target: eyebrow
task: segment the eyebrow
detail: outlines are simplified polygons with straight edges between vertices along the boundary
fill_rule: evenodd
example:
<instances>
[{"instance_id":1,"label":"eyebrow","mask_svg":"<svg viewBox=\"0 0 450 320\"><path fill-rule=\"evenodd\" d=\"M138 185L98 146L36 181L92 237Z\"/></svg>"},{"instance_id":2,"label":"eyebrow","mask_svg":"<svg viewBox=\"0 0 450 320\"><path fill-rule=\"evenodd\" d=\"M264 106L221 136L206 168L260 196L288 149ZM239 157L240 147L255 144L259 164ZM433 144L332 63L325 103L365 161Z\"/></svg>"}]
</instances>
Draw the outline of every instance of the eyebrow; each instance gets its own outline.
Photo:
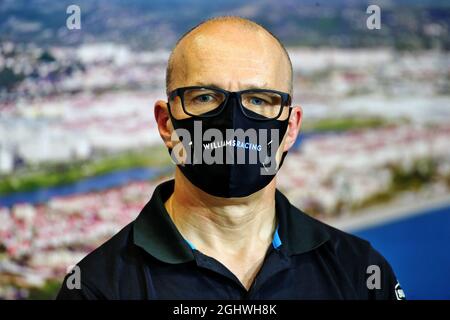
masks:
<instances>
[{"instance_id":1,"label":"eyebrow","mask_svg":"<svg viewBox=\"0 0 450 320\"><path fill-rule=\"evenodd\" d=\"M263 85L258 85L250 83L242 85L243 84L239 83L240 90L237 91L239 91L243 90L260 89L274 89L272 88L267 86L267 83L261 84ZM225 90L224 88L214 83L197 81L194 85L196 86L209 87L218 89Z\"/></svg>"}]
</instances>

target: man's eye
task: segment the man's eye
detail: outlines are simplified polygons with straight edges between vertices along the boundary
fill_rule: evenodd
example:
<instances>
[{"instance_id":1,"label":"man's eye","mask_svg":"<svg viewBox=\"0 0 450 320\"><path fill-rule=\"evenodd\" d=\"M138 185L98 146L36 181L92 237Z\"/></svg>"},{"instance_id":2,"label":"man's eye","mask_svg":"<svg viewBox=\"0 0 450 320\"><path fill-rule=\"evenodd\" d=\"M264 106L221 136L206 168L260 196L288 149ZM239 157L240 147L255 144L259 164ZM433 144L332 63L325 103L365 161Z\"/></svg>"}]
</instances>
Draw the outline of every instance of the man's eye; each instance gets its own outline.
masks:
<instances>
[{"instance_id":1,"label":"man's eye","mask_svg":"<svg viewBox=\"0 0 450 320\"><path fill-rule=\"evenodd\" d=\"M198 102L205 103L210 102L214 99L213 98L212 96L208 94L205 94L203 95L198 96L194 99L197 100Z\"/></svg>"},{"instance_id":2,"label":"man's eye","mask_svg":"<svg viewBox=\"0 0 450 320\"><path fill-rule=\"evenodd\" d=\"M264 100L256 97L252 97L254 98L250 98L250 103L254 105L258 105L259 106L264 104L265 102Z\"/></svg>"}]
</instances>

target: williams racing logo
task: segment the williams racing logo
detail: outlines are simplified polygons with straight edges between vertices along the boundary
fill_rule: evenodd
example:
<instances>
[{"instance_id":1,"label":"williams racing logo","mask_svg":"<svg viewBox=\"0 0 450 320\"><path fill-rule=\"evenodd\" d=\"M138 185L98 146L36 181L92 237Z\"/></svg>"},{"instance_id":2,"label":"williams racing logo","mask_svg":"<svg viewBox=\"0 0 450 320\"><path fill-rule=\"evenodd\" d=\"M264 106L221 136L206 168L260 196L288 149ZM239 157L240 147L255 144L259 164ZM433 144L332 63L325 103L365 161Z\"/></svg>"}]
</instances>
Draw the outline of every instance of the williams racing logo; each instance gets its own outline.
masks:
<instances>
[{"instance_id":1,"label":"williams racing logo","mask_svg":"<svg viewBox=\"0 0 450 320\"><path fill-rule=\"evenodd\" d=\"M397 300L406 300L406 297L403 290L398 282L397 283L394 290L395 290L395 293Z\"/></svg>"}]
</instances>

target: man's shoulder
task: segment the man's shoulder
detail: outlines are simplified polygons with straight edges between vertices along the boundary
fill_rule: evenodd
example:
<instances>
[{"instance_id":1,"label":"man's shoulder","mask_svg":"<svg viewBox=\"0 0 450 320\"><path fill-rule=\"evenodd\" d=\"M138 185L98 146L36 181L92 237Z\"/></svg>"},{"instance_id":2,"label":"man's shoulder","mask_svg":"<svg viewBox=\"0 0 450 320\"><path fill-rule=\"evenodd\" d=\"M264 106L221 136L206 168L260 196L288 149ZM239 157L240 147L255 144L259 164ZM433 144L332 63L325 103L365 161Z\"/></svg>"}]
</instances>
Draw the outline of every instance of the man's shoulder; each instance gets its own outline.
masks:
<instances>
[{"instance_id":1,"label":"man's shoulder","mask_svg":"<svg viewBox=\"0 0 450 320\"><path fill-rule=\"evenodd\" d=\"M295 214L300 214L313 227L328 235L328 240L316 249L318 254L327 259L327 264L350 282L358 293L357 296L364 299L401 299L404 295L398 283L396 276L389 263L368 241L346 232L333 227L310 216L299 209L295 208ZM371 285L380 290L370 290L369 285ZM371 282L379 276L379 282Z\"/></svg>"},{"instance_id":2,"label":"man's shoulder","mask_svg":"<svg viewBox=\"0 0 450 320\"><path fill-rule=\"evenodd\" d=\"M359 297L371 299L401 299L397 295L399 285L394 272L388 261L372 246L370 242L359 237L338 229L316 219L310 216L299 209L295 208L293 213L303 215L314 228L317 228L328 235L328 240L316 249L318 254L327 259L327 264L334 267L352 283L356 289ZM370 276L380 273L380 286L381 290L367 290L367 282Z\"/></svg>"},{"instance_id":3,"label":"man's shoulder","mask_svg":"<svg viewBox=\"0 0 450 320\"><path fill-rule=\"evenodd\" d=\"M121 261L125 261L130 254L129 250L132 244L133 226L133 222L127 225L108 240L91 252L77 264L82 269L95 271L101 268L109 268L114 265L115 265Z\"/></svg>"},{"instance_id":4,"label":"man's shoulder","mask_svg":"<svg viewBox=\"0 0 450 320\"><path fill-rule=\"evenodd\" d=\"M361 238L331 226L317 219L305 212L301 209L293 205L285 195L277 190L276 196L279 212L281 213L280 218L286 232L287 232L288 246L296 252L303 252L325 246L329 249L332 249L335 254L346 254L362 256L372 251L373 249L369 242Z\"/></svg>"},{"instance_id":5,"label":"man's shoulder","mask_svg":"<svg viewBox=\"0 0 450 320\"><path fill-rule=\"evenodd\" d=\"M114 299L119 298L120 287L122 280L130 282L122 277L126 275L130 276L136 272L137 262L139 258L138 248L133 245L133 222L126 226L108 240L91 252L79 262L77 264L81 280L81 290L68 290L67 285L68 280L71 274L69 273L65 278L58 296L59 299Z\"/></svg>"},{"instance_id":6,"label":"man's shoulder","mask_svg":"<svg viewBox=\"0 0 450 320\"><path fill-rule=\"evenodd\" d=\"M372 246L370 242L357 236L336 228L311 216L303 211L293 206L294 214L299 214L304 216L309 222L313 226L328 234L328 241L324 244L327 250L331 250L334 255L341 260L355 264L358 262L365 264L370 263L376 263L385 264L387 263L382 255Z\"/></svg>"}]
</instances>

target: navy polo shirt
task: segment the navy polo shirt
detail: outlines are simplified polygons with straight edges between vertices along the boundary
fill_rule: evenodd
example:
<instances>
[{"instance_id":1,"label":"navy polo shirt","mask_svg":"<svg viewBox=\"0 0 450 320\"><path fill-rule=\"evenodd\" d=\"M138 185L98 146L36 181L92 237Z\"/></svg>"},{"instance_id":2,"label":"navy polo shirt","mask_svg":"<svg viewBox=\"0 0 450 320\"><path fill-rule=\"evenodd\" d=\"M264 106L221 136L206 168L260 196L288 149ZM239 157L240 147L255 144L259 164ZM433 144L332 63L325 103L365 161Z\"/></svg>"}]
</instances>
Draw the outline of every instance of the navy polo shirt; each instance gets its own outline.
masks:
<instances>
[{"instance_id":1,"label":"navy polo shirt","mask_svg":"<svg viewBox=\"0 0 450 320\"><path fill-rule=\"evenodd\" d=\"M267 249L264 261L248 291L229 269L217 260L204 254L188 243L176 228L164 206L165 202L173 192L174 184L172 180L161 184L156 188L152 197L135 220L78 263L81 287L77 288L67 284L72 281L70 273L65 278L57 298L62 299L280 299L395 299L402 296L395 276L387 261L364 240L331 227L309 216L290 204L286 197L277 190L275 199L278 224L272 243Z\"/></svg>"}]
</instances>

